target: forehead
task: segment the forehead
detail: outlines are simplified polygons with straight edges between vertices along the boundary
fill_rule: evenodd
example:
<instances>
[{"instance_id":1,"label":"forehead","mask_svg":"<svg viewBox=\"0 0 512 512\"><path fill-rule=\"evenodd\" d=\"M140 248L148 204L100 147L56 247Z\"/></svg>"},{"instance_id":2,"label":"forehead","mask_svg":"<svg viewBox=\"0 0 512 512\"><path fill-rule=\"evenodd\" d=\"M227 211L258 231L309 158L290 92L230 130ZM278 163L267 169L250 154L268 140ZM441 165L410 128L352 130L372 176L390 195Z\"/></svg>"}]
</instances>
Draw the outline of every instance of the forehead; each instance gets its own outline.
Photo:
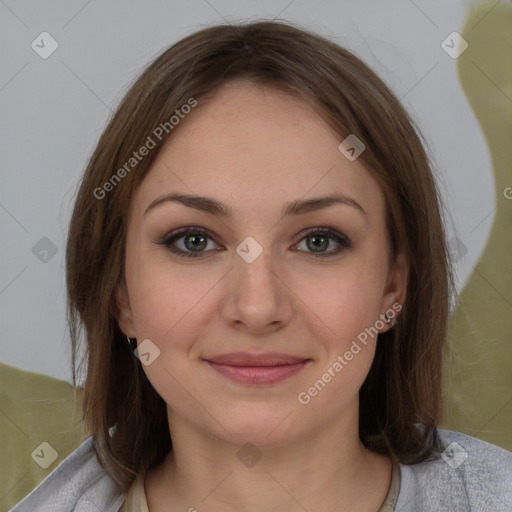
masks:
<instances>
[{"instance_id":1,"label":"forehead","mask_svg":"<svg viewBox=\"0 0 512 512\"><path fill-rule=\"evenodd\" d=\"M232 205L234 210L257 211L263 209L277 211L284 202L338 192L352 197L369 209L374 209L381 215L384 201L380 186L360 160L350 161L337 149L342 139L326 122L315 107L294 94L259 84L238 81L225 84L208 100L200 103L181 123L166 142L139 188L134 199L140 210L160 195L174 191L209 196Z\"/></svg>"}]
</instances>

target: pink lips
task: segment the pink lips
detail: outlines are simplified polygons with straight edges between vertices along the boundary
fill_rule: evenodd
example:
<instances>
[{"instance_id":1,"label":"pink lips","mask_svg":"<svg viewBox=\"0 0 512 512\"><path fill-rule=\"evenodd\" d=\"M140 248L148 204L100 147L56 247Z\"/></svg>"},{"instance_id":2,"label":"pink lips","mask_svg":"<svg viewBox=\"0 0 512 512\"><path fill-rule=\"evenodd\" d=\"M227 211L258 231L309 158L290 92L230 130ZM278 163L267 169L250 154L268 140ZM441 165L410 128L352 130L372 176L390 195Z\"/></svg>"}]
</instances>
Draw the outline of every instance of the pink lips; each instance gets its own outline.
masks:
<instances>
[{"instance_id":1,"label":"pink lips","mask_svg":"<svg viewBox=\"0 0 512 512\"><path fill-rule=\"evenodd\" d=\"M297 373L305 366L309 359L277 353L256 354L243 353L239 352L211 357L205 360L209 365L223 375L238 382L249 384L272 384L283 380Z\"/></svg>"}]
</instances>

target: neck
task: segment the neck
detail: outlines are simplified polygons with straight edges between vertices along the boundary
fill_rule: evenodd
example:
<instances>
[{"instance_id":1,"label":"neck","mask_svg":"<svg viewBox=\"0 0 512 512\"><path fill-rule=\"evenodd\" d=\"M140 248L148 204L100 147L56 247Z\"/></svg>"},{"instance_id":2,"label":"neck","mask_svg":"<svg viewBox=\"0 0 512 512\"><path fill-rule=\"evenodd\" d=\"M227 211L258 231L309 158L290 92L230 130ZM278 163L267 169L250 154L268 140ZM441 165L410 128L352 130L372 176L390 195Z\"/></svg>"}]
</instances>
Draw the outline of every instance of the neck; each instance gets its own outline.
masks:
<instances>
[{"instance_id":1,"label":"neck","mask_svg":"<svg viewBox=\"0 0 512 512\"><path fill-rule=\"evenodd\" d=\"M377 512L385 499L390 486L392 465L389 458L368 451L361 443L358 436L356 407L354 417L342 424L332 422L321 431L305 438L270 446L237 444L212 436L193 427L169 411L169 420L173 449L162 463L147 474L145 485L149 508L154 511L175 509L169 505L174 504L177 510L203 510L228 512L238 510L250 512L264 510L334 510L346 512L357 511Z\"/></svg>"}]
</instances>

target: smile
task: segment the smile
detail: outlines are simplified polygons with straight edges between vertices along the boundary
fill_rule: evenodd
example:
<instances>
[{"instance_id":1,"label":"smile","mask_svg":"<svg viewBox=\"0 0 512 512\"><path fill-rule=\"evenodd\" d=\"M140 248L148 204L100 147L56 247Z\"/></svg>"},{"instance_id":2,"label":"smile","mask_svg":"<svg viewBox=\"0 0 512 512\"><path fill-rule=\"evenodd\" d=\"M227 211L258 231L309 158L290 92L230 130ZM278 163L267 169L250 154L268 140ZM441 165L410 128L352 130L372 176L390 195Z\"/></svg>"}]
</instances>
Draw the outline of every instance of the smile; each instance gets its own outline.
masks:
<instances>
[{"instance_id":1,"label":"smile","mask_svg":"<svg viewBox=\"0 0 512 512\"><path fill-rule=\"evenodd\" d=\"M239 353L237 354L230 354L209 359L205 359L209 366L225 377L240 383L256 385L274 384L290 377L296 374L306 366L310 359L300 358L293 356L274 354L252 355Z\"/></svg>"}]
</instances>

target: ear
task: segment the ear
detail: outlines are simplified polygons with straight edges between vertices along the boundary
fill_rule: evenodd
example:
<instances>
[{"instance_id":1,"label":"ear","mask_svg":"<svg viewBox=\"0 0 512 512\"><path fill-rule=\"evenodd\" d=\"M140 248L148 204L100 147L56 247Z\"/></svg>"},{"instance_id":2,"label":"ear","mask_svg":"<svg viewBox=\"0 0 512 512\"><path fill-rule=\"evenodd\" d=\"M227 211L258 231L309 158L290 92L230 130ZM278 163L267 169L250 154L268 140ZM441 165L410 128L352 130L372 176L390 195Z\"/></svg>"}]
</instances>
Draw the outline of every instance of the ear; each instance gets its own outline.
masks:
<instances>
[{"instance_id":1,"label":"ear","mask_svg":"<svg viewBox=\"0 0 512 512\"><path fill-rule=\"evenodd\" d=\"M398 318L406 297L406 293L409 273L409 264L404 252L399 252L396 257L393 267L389 273L383 295L381 310L381 319L388 312L395 322ZM392 324L386 322L386 326L379 332L385 332L391 328Z\"/></svg>"},{"instance_id":2,"label":"ear","mask_svg":"<svg viewBox=\"0 0 512 512\"><path fill-rule=\"evenodd\" d=\"M116 290L116 317L119 327L123 332L126 335L131 338L135 338L136 336L135 328L127 289L124 278Z\"/></svg>"}]
</instances>

